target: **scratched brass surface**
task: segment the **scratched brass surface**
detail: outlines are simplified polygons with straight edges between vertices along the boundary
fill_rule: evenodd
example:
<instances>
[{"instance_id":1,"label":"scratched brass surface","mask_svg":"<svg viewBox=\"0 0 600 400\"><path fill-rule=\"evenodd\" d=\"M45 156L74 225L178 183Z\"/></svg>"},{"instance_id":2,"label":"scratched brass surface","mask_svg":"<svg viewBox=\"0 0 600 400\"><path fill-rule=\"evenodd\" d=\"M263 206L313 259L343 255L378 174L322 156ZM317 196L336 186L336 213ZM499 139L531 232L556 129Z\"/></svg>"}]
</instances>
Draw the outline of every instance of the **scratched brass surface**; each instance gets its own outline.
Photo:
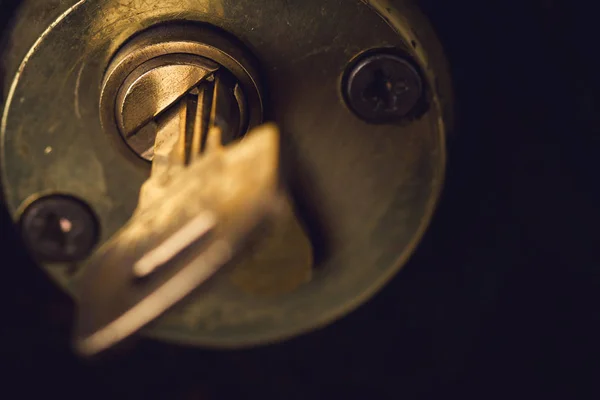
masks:
<instances>
[{"instance_id":1,"label":"scratched brass surface","mask_svg":"<svg viewBox=\"0 0 600 400\"><path fill-rule=\"evenodd\" d=\"M142 185L150 170L129 160L117 151L101 127L99 112L100 87L106 66L119 47L138 30L175 18L210 23L238 37L259 59L268 92L267 117L281 125L283 161L298 213L312 237L316 252L316 268L312 281L293 292L273 297L259 297L235 287L235 274L223 274L146 329L148 335L181 342L220 347L240 346L279 340L323 325L352 310L383 286L407 260L428 225L444 179L446 129L451 125L451 92L444 57L432 30L410 1L307 0L303 1L175 0L25 0L5 51L3 89L5 106L0 140L2 184L5 204L16 219L22 204L41 193L64 192L84 198L96 210L102 225L103 243L131 217ZM411 53L424 70L429 108L420 118L408 124L374 126L358 121L344 105L339 86L346 65L364 50L391 45ZM72 291L73 269L60 265L42 266L66 291Z\"/></svg>"}]
</instances>

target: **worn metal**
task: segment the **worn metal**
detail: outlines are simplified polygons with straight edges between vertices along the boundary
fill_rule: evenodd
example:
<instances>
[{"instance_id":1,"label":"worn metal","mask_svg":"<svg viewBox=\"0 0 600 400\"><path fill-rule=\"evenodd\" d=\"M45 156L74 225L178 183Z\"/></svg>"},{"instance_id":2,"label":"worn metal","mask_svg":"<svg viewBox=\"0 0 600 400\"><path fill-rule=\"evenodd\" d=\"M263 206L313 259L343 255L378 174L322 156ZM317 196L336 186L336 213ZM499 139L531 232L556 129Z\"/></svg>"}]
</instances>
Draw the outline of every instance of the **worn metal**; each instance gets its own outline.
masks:
<instances>
[{"instance_id":1,"label":"worn metal","mask_svg":"<svg viewBox=\"0 0 600 400\"><path fill-rule=\"evenodd\" d=\"M4 57L5 103L0 140L0 157L3 191L8 209L17 221L23 204L37 194L52 191L72 194L86 201L94 209L102 228L100 243L105 243L130 219L137 205L139 190L151 170L147 162L140 159L121 140L114 117L108 125L100 101L107 66L123 46L142 30L173 19L202 22L234 36L259 59L266 94L263 101L267 119L276 121L281 126L283 177L292 193L292 214L298 214L314 245L316 267L311 281L290 291L265 290L254 277L258 275L266 282L285 278L289 260L282 256L279 269L271 270L259 262L249 267L245 259L213 277L210 284L199 290L144 329L145 334L168 340L206 346L235 347L280 340L325 325L363 303L397 272L413 252L431 218L444 179L445 136L452 121L452 95L444 57L433 30L409 0L307 0L300 2L279 1L117 0L49 1L27 0L6 42L10 44ZM378 48L396 48L409 55L421 72L424 90L422 112L409 124L370 125L356 116L346 105L340 83L348 66L361 55ZM86 272L85 262L77 274L45 263L41 266L78 301L78 277ZM266 234L277 239L277 232ZM271 259L281 259L270 252Z\"/></svg>"},{"instance_id":2,"label":"worn metal","mask_svg":"<svg viewBox=\"0 0 600 400\"><path fill-rule=\"evenodd\" d=\"M69 196L55 195L50 195L35 200L28 206L21 217L20 226L24 242L37 260L42 262L59 263L69 263L81 261L90 256L98 240L99 228L96 218L90 208L79 200Z\"/></svg>"},{"instance_id":3,"label":"worn metal","mask_svg":"<svg viewBox=\"0 0 600 400\"><path fill-rule=\"evenodd\" d=\"M178 147L186 138L187 105L182 103L172 117L174 123L165 124L158 135L167 137L156 146L165 148L175 172L167 168L156 168L142 189L139 206L131 220L92 257L79 284L79 307L76 341L78 350L83 354L92 355L105 349L135 332L168 309L213 275L236 255L247 238L278 204L277 200L279 147L279 132L273 124L254 129L244 141L222 148L221 143L220 128L212 127L208 134L206 149L201 155L193 154L187 166L185 158ZM203 134L199 129L194 129L194 136Z\"/></svg>"},{"instance_id":4,"label":"worn metal","mask_svg":"<svg viewBox=\"0 0 600 400\"><path fill-rule=\"evenodd\" d=\"M284 282L292 282L291 290L311 279L312 250L305 235L294 235L284 231L279 240L254 239L255 246L240 254L259 224L279 208L278 217L290 224L290 207L285 197L278 199L279 132L273 124L254 129L244 141L225 147L241 135L243 109L234 88L239 87L228 71L220 70L217 64L179 55L167 55L150 60L139 67L126 79L117 98L117 120L125 122L118 124L126 138L131 137L144 125L150 124L157 129L151 151L147 148L141 156L153 159L151 177L142 185L138 206L131 220L117 233L90 260L78 286L79 316L76 331L76 347L81 354L92 355L102 351L131 335L162 314L215 274L234 257L247 260L263 253L260 262L269 269L280 269L280 261L269 256L291 248L297 258L288 264L298 268L284 269L288 273ZM259 275L246 278L251 282L260 280ZM280 286L276 280L265 287Z\"/></svg>"},{"instance_id":5,"label":"worn metal","mask_svg":"<svg viewBox=\"0 0 600 400\"><path fill-rule=\"evenodd\" d=\"M218 65L198 57L188 57L179 54L171 56L159 57L142 64L130 74L120 88L117 98L115 114L122 134L127 138L134 134L146 124L159 115L194 88L203 80L218 69Z\"/></svg>"},{"instance_id":6,"label":"worn metal","mask_svg":"<svg viewBox=\"0 0 600 400\"><path fill-rule=\"evenodd\" d=\"M420 74L410 61L403 57L385 50L371 52L368 56L361 57L352 66L347 73L344 83L344 92L349 106L358 116L366 121L374 123L389 123L397 121L408 116L416 107L423 95L423 86Z\"/></svg>"},{"instance_id":7,"label":"worn metal","mask_svg":"<svg viewBox=\"0 0 600 400\"><path fill-rule=\"evenodd\" d=\"M114 140L115 146L120 147L124 141L138 155L148 161L152 161L152 150L157 127L150 121L165 111L200 82L218 70L233 77L229 90L238 103L238 126L233 133L229 131L224 132L225 137L236 138L262 121L263 109L260 82L257 63L243 45L228 35L209 26L179 22L148 28L127 41L111 60L104 78L101 93L101 115L104 129ZM118 140L119 133L125 141Z\"/></svg>"},{"instance_id":8,"label":"worn metal","mask_svg":"<svg viewBox=\"0 0 600 400\"><path fill-rule=\"evenodd\" d=\"M246 105L242 95L236 95L237 83L226 70L215 74L220 67L212 62L204 63L202 59L190 58L178 55L159 57L147 62L134 71L126 80L121 89L117 98L116 113L119 128L124 139L139 156L149 161L153 161L156 138L158 133L157 118L166 113L176 102L189 95L193 91L198 91L202 82L202 102L206 104L206 123L210 114L212 125L218 126L222 131L224 145L244 135L248 122L243 119L246 114ZM200 153L202 141L198 135L197 152ZM199 115L197 121L201 123L204 117ZM220 112L215 112L218 105Z\"/></svg>"}]
</instances>

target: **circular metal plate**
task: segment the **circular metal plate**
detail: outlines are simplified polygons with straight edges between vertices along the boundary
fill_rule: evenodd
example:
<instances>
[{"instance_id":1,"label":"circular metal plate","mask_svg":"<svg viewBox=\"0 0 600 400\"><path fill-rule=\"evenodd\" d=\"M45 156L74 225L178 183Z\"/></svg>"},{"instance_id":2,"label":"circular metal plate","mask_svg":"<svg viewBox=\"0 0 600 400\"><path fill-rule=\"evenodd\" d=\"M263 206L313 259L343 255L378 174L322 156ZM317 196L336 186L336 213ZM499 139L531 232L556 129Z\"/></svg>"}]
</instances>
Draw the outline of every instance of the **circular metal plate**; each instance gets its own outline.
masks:
<instances>
[{"instance_id":1,"label":"circular metal plate","mask_svg":"<svg viewBox=\"0 0 600 400\"><path fill-rule=\"evenodd\" d=\"M209 23L239 38L259 59L269 97L264 101L267 117L282 126L284 163L299 215L311 235L317 256L313 280L296 291L274 297L250 295L237 288L233 273L219 276L146 329L146 334L176 341L217 347L235 347L279 340L322 326L355 308L382 287L408 259L430 221L444 178L446 128L450 123L450 86L442 53L429 25L407 1L306 0L301 2L224 0L216 3L193 0L118 1L72 0L43 2L27 1L12 35L21 39L9 49L6 70L11 84L6 98L1 134L2 185L8 210L18 219L20 205L43 192L69 193L88 202L98 216L104 242L128 220L136 205L139 189L149 170L123 157L102 129L99 103L101 86L107 65L120 47L139 30L173 19ZM347 66L361 54L373 48L395 47L411 55L422 70L428 108L416 119L402 124L370 125L357 118L345 105L340 84ZM65 265L42 265L65 291L73 292L79 275ZM27 24L33 14L43 23Z\"/></svg>"}]
</instances>

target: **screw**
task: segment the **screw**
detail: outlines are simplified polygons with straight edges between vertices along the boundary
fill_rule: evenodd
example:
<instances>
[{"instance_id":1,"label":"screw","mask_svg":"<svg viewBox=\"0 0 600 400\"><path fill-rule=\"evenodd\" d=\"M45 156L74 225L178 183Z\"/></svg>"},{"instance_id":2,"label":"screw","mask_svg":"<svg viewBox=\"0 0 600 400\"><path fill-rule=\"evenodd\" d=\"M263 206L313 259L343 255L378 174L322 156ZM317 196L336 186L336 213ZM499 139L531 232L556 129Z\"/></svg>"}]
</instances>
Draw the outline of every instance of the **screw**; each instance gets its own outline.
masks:
<instances>
[{"instance_id":1,"label":"screw","mask_svg":"<svg viewBox=\"0 0 600 400\"><path fill-rule=\"evenodd\" d=\"M396 121L409 115L417 105L423 94L423 87L421 78L419 73L411 63L398 55L381 53L383 54L372 54L360 60L352 66L346 76L344 94L349 107L356 115L367 122L376 123L387 123Z\"/></svg>"},{"instance_id":2,"label":"screw","mask_svg":"<svg viewBox=\"0 0 600 400\"><path fill-rule=\"evenodd\" d=\"M82 261L90 255L99 238L99 228L97 220L93 212L85 203L71 196L53 195L38 199L25 210L21 219L22 236L27 246L37 259L44 262L73 262Z\"/></svg>"}]
</instances>

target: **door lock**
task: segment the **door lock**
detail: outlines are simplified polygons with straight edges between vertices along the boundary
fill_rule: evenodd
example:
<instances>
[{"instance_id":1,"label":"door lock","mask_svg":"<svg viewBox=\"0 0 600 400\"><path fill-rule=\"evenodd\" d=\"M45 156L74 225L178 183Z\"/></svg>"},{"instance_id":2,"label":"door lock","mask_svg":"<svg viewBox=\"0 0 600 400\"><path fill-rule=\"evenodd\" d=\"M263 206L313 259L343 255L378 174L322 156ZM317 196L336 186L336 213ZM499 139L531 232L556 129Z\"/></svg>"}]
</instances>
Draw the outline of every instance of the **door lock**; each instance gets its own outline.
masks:
<instances>
[{"instance_id":1,"label":"door lock","mask_svg":"<svg viewBox=\"0 0 600 400\"><path fill-rule=\"evenodd\" d=\"M312 264L312 248L287 196L279 191L279 130L274 124L266 124L252 129L244 140L231 144L245 134L249 124L246 96L231 72L215 62L197 54L168 53L146 60L148 52L134 53L142 40L165 40L164 35L190 30L187 37L193 37L194 29L189 27L181 31L171 26L150 30L127 45L109 67L105 87L113 85L115 78L126 75L114 72L126 64L130 71L118 89L114 107L116 124L123 139L138 156L153 163L150 178L142 185L138 205L130 221L91 257L78 289L80 302L76 333L77 347L82 354L94 354L111 346L135 332L159 316L211 277L243 250L248 252L240 257L250 261L259 254L261 263L286 273L288 284L291 278L293 288L310 280ZM262 222L268 219L279 221L270 225L271 232L263 231L250 248L246 246ZM185 51L188 46L175 41L180 47L168 51ZM264 277L257 273L247 281L261 281ZM205 52L204 43L196 41L200 52ZM284 286L276 280L268 285ZM174 42L166 40L161 49ZM282 248L292 249L286 254L281 253Z\"/></svg>"},{"instance_id":2,"label":"door lock","mask_svg":"<svg viewBox=\"0 0 600 400\"><path fill-rule=\"evenodd\" d=\"M27 1L9 32L1 77L8 84L0 133L0 163L3 200L40 267L76 302L75 342L80 353L96 354L135 332L166 341L219 348L243 347L279 341L321 327L348 313L378 291L410 258L432 218L444 179L446 153L445 138L452 125L452 91L445 57L432 28L411 0L306 0L299 2L276 0L202 2L195 0L68 0L51 2ZM36 15L35 25L25 18Z\"/></svg>"}]
</instances>

